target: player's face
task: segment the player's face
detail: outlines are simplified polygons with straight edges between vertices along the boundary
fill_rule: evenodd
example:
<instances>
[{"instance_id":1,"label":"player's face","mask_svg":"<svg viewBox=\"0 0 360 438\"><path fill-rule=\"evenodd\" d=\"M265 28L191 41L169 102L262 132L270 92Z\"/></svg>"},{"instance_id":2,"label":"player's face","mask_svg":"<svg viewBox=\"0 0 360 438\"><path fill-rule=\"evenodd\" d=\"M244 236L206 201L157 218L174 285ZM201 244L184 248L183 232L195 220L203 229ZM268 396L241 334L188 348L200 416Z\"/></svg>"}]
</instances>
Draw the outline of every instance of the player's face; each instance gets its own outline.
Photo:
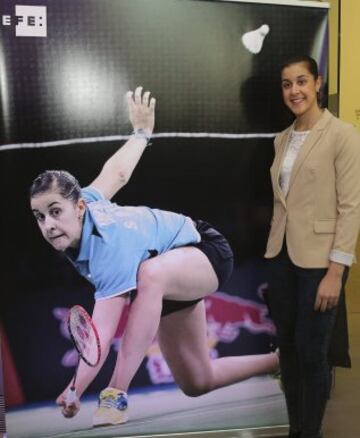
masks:
<instances>
[{"instance_id":1,"label":"player's face","mask_svg":"<svg viewBox=\"0 0 360 438\"><path fill-rule=\"evenodd\" d=\"M319 107L317 99L317 94L320 88L321 82L320 78L315 79L312 73L309 71L306 63L300 62L291 65L283 69L281 76L282 91L284 102L286 105L293 113L296 117L300 117L306 114L310 115L312 111L317 111Z\"/></svg>"},{"instance_id":2,"label":"player's face","mask_svg":"<svg viewBox=\"0 0 360 438\"><path fill-rule=\"evenodd\" d=\"M49 191L35 196L31 200L31 208L44 238L48 242L58 251L64 251L68 248L78 248L80 243L82 230L83 217L85 210L85 203L81 198L76 204L71 200L67 199L58 193L53 191Z\"/></svg>"}]
</instances>

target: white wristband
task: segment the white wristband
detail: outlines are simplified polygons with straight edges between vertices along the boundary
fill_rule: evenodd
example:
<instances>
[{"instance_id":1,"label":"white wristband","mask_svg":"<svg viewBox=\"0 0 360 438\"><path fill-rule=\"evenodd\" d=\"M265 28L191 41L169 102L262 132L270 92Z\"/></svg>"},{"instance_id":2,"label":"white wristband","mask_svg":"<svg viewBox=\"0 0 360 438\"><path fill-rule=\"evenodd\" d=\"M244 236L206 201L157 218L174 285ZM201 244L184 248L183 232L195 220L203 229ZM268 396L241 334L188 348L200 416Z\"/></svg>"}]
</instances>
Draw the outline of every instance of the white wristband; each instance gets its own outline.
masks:
<instances>
[{"instance_id":1,"label":"white wristband","mask_svg":"<svg viewBox=\"0 0 360 438\"><path fill-rule=\"evenodd\" d=\"M79 400L75 389L69 388L67 393L66 396L65 400L66 406L68 406L73 403L74 403Z\"/></svg>"},{"instance_id":2,"label":"white wristband","mask_svg":"<svg viewBox=\"0 0 360 438\"><path fill-rule=\"evenodd\" d=\"M150 133L142 128L136 128L135 130L134 128L133 134L134 138L139 139L145 139L146 141L146 145L148 146L150 145L151 133Z\"/></svg>"}]
</instances>

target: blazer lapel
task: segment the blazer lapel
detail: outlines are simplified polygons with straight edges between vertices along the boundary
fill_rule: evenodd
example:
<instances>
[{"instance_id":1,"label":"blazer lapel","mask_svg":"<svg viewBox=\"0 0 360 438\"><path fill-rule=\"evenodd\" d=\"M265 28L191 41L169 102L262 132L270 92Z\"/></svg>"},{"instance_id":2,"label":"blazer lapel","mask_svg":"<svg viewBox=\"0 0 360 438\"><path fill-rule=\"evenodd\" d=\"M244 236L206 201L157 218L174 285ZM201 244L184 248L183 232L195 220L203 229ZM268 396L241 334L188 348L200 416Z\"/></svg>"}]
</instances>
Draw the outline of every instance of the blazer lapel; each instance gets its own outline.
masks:
<instances>
[{"instance_id":1,"label":"blazer lapel","mask_svg":"<svg viewBox=\"0 0 360 438\"><path fill-rule=\"evenodd\" d=\"M331 113L325 108L324 113L320 119L315 125L308 135L305 141L300 150L296 159L290 176L289 187L289 192L295 180L298 173L307 157L318 141L322 134L324 129L331 117Z\"/></svg>"},{"instance_id":2,"label":"blazer lapel","mask_svg":"<svg viewBox=\"0 0 360 438\"><path fill-rule=\"evenodd\" d=\"M294 125L292 125L284 131L283 135L279 139L278 153L276 154L277 160L274 167L274 189L278 197L281 201L284 206L286 206L285 196L280 186L280 174L282 165L286 151L289 140L290 135Z\"/></svg>"}]
</instances>

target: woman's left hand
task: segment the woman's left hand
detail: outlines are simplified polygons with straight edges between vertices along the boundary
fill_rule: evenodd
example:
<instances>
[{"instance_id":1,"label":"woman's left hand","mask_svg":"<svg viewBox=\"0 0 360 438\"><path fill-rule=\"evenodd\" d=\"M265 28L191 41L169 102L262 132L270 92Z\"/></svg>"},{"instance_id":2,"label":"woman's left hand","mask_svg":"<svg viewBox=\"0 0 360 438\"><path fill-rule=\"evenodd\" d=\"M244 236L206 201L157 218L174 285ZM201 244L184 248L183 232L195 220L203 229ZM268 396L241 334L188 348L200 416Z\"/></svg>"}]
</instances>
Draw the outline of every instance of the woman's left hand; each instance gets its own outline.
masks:
<instances>
[{"instance_id":1,"label":"woman's left hand","mask_svg":"<svg viewBox=\"0 0 360 438\"><path fill-rule=\"evenodd\" d=\"M336 306L337 306L339 298L342 285L342 276L328 272L321 281L319 285L315 302L314 310L316 311L325 312L326 310L330 310Z\"/></svg>"}]
</instances>

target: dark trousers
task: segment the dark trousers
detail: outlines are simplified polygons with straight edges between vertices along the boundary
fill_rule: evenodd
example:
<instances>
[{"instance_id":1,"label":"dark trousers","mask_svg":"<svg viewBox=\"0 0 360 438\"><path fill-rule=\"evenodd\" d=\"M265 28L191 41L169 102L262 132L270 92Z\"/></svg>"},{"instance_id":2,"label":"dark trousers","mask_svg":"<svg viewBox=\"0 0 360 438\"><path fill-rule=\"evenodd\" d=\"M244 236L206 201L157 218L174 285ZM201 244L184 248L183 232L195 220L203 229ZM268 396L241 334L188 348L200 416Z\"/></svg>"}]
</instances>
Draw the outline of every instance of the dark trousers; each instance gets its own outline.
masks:
<instances>
[{"instance_id":1,"label":"dark trousers","mask_svg":"<svg viewBox=\"0 0 360 438\"><path fill-rule=\"evenodd\" d=\"M321 427L330 388L330 378L328 358L328 352L336 315L337 308L321 312L313 310L319 284L326 273L327 268L301 268L291 263L285 244L280 254L274 258L268 260L269 294L269 302L271 315L276 327L278 344L280 352L280 364L282 380L287 407L290 429L293 433L301 431L301 438L320 438ZM348 267L343 274L343 290L348 272Z\"/></svg>"}]
</instances>

